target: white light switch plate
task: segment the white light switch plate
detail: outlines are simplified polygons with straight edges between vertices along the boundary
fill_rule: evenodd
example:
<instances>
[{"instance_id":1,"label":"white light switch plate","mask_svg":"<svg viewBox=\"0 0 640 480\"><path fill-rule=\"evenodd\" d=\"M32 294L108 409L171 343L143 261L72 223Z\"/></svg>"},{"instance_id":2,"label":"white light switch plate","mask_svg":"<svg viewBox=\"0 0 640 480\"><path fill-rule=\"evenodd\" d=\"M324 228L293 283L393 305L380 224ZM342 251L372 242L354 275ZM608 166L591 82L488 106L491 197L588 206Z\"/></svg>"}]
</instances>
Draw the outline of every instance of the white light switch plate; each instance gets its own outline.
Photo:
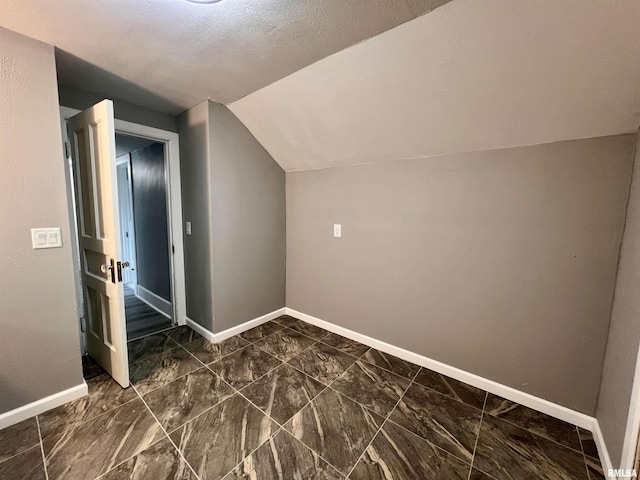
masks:
<instances>
[{"instance_id":1,"label":"white light switch plate","mask_svg":"<svg viewBox=\"0 0 640 480\"><path fill-rule=\"evenodd\" d=\"M341 237L341 224L334 224L334 237Z\"/></svg>"},{"instance_id":2,"label":"white light switch plate","mask_svg":"<svg viewBox=\"0 0 640 480\"><path fill-rule=\"evenodd\" d=\"M57 248L62 247L61 230L60 228L31 228L32 243L33 249Z\"/></svg>"},{"instance_id":3,"label":"white light switch plate","mask_svg":"<svg viewBox=\"0 0 640 480\"><path fill-rule=\"evenodd\" d=\"M186 224L186 234L191 236L192 230L191 222L187 221Z\"/></svg>"}]
</instances>

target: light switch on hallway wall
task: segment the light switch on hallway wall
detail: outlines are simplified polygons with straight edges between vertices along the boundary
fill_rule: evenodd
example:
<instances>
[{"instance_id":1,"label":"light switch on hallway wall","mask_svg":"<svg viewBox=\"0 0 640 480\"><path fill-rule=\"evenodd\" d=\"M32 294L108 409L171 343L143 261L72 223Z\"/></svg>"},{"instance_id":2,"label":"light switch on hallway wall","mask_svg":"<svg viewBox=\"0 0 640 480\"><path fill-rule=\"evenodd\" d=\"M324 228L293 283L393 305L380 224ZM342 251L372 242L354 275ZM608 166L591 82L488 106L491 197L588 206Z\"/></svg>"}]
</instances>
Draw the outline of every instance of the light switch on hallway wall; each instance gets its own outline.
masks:
<instances>
[{"instance_id":1,"label":"light switch on hallway wall","mask_svg":"<svg viewBox=\"0 0 640 480\"><path fill-rule=\"evenodd\" d=\"M341 237L341 224L334 224L334 237Z\"/></svg>"},{"instance_id":2,"label":"light switch on hallway wall","mask_svg":"<svg viewBox=\"0 0 640 480\"><path fill-rule=\"evenodd\" d=\"M60 228L33 228L31 231L33 249L57 248L62 247L61 232Z\"/></svg>"},{"instance_id":3,"label":"light switch on hallway wall","mask_svg":"<svg viewBox=\"0 0 640 480\"><path fill-rule=\"evenodd\" d=\"M186 224L186 233L187 235L191 235L192 232L191 227L191 222L187 221Z\"/></svg>"}]
</instances>

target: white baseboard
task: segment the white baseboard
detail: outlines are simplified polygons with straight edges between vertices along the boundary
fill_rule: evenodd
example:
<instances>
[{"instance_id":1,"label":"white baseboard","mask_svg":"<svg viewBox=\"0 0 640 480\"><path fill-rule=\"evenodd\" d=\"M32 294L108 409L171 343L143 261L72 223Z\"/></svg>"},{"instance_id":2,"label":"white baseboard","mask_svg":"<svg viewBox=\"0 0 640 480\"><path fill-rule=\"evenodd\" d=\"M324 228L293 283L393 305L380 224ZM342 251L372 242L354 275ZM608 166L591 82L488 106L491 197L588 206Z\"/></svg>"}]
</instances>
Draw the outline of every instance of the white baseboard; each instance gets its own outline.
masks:
<instances>
[{"instance_id":1,"label":"white baseboard","mask_svg":"<svg viewBox=\"0 0 640 480\"><path fill-rule=\"evenodd\" d=\"M192 320L186 317L186 325L187 325L211 342L217 343L236 335L255 327L274 319L284 314L286 309L282 308L248 321L241 324L218 333L214 333Z\"/></svg>"},{"instance_id":2,"label":"white baseboard","mask_svg":"<svg viewBox=\"0 0 640 480\"><path fill-rule=\"evenodd\" d=\"M286 314L377 349L384 352L458 380L546 414L581 427L588 430L593 431L595 418L582 413L554 403L485 378L390 344L300 312L290 308L286 308Z\"/></svg>"},{"instance_id":3,"label":"white baseboard","mask_svg":"<svg viewBox=\"0 0 640 480\"><path fill-rule=\"evenodd\" d=\"M50 410L71 401L87 395L88 391L87 384L83 380L83 383L52 395L46 397L10 411L0 414L0 430Z\"/></svg>"},{"instance_id":4,"label":"white baseboard","mask_svg":"<svg viewBox=\"0 0 640 480\"><path fill-rule=\"evenodd\" d=\"M608 478L607 472L613 468L621 468L619 467L613 467L603 435L598 422L595 418L592 431L594 439L596 444L600 460L602 465L605 478Z\"/></svg>"},{"instance_id":5,"label":"white baseboard","mask_svg":"<svg viewBox=\"0 0 640 480\"><path fill-rule=\"evenodd\" d=\"M215 337L214 333L210 331L193 320L187 317L186 318L186 325L190 327L190 328L198 333L211 342L215 342Z\"/></svg>"},{"instance_id":6,"label":"white baseboard","mask_svg":"<svg viewBox=\"0 0 640 480\"><path fill-rule=\"evenodd\" d=\"M137 287L136 296L142 301L166 317L171 319L173 311L172 303L152 292L142 286L138 285Z\"/></svg>"}]
</instances>

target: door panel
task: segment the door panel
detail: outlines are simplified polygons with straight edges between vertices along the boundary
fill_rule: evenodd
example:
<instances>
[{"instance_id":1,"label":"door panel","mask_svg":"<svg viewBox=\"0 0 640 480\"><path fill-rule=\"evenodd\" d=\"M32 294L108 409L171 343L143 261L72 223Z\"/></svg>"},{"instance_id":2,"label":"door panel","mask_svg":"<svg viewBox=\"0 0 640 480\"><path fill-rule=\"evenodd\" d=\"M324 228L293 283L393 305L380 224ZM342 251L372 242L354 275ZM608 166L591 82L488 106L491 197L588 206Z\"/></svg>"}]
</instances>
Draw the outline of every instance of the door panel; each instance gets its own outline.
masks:
<instances>
[{"instance_id":1,"label":"door panel","mask_svg":"<svg viewBox=\"0 0 640 480\"><path fill-rule=\"evenodd\" d=\"M116 270L121 256L120 232L118 207L113 106L112 101L105 100L68 120L69 135L77 181L75 186L79 223L79 242L82 276L87 324L87 351L123 388L129 386L129 379L123 285Z\"/></svg>"}]
</instances>

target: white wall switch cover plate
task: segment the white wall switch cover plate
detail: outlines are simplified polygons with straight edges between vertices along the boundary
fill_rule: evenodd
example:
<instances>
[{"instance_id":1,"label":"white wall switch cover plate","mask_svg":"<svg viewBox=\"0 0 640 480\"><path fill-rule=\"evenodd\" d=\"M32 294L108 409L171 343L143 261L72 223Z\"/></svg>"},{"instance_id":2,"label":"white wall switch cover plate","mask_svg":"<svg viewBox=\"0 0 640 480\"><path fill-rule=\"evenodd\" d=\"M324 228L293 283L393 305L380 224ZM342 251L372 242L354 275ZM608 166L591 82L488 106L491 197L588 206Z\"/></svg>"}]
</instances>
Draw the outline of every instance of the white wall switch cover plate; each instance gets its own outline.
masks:
<instances>
[{"instance_id":1,"label":"white wall switch cover plate","mask_svg":"<svg viewBox=\"0 0 640 480\"><path fill-rule=\"evenodd\" d=\"M341 224L334 224L334 237L341 237Z\"/></svg>"},{"instance_id":2,"label":"white wall switch cover plate","mask_svg":"<svg viewBox=\"0 0 640 480\"><path fill-rule=\"evenodd\" d=\"M58 248L62 247L61 230L60 228L31 228L32 243L33 249Z\"/></svg>"}]
</instances>

